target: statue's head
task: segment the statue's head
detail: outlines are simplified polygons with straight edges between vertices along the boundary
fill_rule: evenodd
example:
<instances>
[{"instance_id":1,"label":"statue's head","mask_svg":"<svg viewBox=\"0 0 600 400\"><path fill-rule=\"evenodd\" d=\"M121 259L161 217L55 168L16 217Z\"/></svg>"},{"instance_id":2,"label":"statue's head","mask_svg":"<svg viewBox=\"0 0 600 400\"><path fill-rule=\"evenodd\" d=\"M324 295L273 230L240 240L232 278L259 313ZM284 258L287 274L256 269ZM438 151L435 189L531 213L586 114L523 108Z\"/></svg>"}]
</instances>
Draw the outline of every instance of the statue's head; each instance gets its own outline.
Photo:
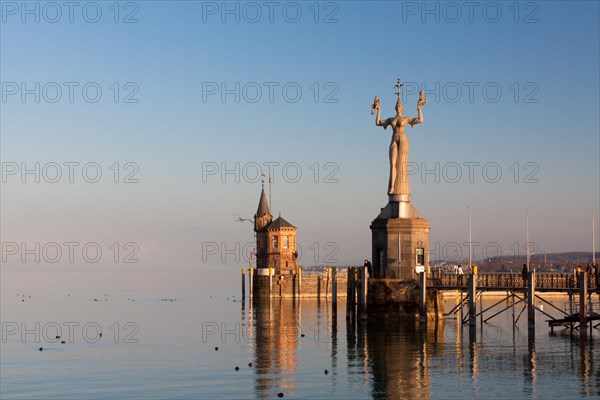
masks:
<instances>
[{"instance_id":1,"label":"statue's head","mask_svg":"<svg viewBox=\"0 0 600 400\"><path fill-rule=\"evenodd\" d=\"M395 108L398 114L398 115L402 115L403 108L403 104L399 98L396 103L396 107Z\"/></svg>"}]
</instances>

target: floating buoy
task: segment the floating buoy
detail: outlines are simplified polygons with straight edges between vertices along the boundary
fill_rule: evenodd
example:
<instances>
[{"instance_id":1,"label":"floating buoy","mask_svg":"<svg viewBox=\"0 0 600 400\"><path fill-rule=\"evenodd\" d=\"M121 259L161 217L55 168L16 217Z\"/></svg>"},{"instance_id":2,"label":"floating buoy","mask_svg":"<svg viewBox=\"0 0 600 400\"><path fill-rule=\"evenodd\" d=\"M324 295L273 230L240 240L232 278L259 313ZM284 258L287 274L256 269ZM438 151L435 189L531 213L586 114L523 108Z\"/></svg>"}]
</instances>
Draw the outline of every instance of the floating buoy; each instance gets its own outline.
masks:
<instances>
[{"instance_id":1,"label":"floating buoy","mask_svg":"<svg viewBox=\"0 0 600 400\"><path fill-rule=\"evenodd\" d=\"M65 344L67 342L63 340L62 342L61 340L61 344Z\"/></svg>"},{"instance_id":2,"label":"floating buoy","mask_svg":"<svg viewBox=\"0 0 600 400\"><path fill-rule=\"evenodd\" d=\"M215 347L215 351L218 351L220 349L217 347Z\"/></svg>"},{"instance_id":3,"label":"floating buoy","mask_svg":"<svg viewBox=\"0 0 600 400\"><path fill-rule=\"evenodd\" d=\"M284 394L281 392L276 395L280 398L284 397Z\"/></svg>"},{"instance_id":4,"label":"floating buoy","mask_svg":"<svg viewBox=\"0 0 600 400\"><path fill-rule=\"evenodd\" d=\"M239 367L237 365L235 368L235 371L239 371Z\"/></svg>"},{"instance_id":5,"label":"floating buoy","mask_svg":"<svg viewBox=\"0 0 600 400\"><path fill-rule=\"evenodd\" d=\"M41 347L40 346L39 351L43 351L43 347Z\"/></svg>"},{"instance_id":6,"label":"floating buoy","mask_svg":"<svg viewBox=\"0 0 600 400\"><path fill-rule=\"evenodd\" d=\"M248 362L248 367L253 367L251 366L253 365L251 361L249 364Z\"/></svg>"},{"instance_id":7,"label":"floating buoy","mask_svg":"<svg viewBox=\"0 0 600 400\"><path fill-rule=\"evenodd\" d=\"M329 373L329 372L326 368L324 371L325 376L326 375L330 374Z\"/></svg>"}]
</instances>

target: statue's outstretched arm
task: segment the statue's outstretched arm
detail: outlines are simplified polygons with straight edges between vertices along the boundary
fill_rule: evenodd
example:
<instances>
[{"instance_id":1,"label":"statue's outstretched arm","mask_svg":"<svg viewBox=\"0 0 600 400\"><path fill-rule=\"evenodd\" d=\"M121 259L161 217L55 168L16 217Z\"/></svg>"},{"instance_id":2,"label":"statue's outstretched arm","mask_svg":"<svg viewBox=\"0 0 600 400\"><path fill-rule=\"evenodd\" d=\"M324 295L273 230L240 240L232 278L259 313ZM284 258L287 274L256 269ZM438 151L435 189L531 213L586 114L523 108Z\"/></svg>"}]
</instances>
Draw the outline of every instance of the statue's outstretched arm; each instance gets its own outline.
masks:
<instances>
[{"instance_id":1,"label":"statue's outstretched arm","mask_svg":"<svg viewBox=\"0 0 600 400\"><path fill-rule=\"evenodd\" d=\"M414 127L414 125L424 122L423 112L422 111L422 107L427 103L427 99L424 96L424 94L422 90L420 92L420 98L418 102L417 107L418 117L414 118L411 119L410 124L410 125Z\"/></svg>"},{"instance_id":2,"label":"statue's outstretched arm","mask_svg":"<svg viewBox=\"0 0 600 400\"><path fill-rule=\"evenodd\" d=\"M390 119L387 119L383 121L380 118L381 110L380 106L380 102L377 96L375 96L375 98L374 102L372 106L372 111L376 111L376 115L375 122L376 126L383 126L385 130L390 123Z\"/></svg>"}]
</instances>

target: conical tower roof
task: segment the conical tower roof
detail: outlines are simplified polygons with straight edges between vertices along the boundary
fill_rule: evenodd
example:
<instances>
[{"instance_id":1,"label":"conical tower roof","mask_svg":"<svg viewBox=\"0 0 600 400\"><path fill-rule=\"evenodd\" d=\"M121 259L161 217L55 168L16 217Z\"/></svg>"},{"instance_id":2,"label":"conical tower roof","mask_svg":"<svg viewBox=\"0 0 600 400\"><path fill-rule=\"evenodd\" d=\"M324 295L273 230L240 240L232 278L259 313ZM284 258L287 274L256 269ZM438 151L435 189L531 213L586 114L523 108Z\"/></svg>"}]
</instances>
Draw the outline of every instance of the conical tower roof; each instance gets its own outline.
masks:
<instances>
[{"instance_id":1,"label":"conical tower roof","mask_svg":"<svg viewBox=\"0 0 600 400\"><path fill-rule=\"evenodd\" d=\"M269 209L266 197L264 190L264 186L262 189L258 207L256 215L257 217L261 217L265 215L271 215Z\"/></svg>"}]
</instances>

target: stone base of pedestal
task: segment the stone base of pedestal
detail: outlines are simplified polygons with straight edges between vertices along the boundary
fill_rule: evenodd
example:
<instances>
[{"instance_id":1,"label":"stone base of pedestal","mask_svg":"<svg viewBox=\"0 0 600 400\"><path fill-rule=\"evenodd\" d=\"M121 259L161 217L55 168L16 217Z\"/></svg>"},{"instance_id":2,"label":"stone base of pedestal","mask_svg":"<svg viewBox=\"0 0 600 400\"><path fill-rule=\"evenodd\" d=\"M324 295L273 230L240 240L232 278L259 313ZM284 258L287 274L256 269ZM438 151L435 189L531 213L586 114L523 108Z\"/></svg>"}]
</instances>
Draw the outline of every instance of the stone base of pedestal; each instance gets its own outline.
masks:
<instances>
[{"instance_id":1,"label":"stone base of pedestal","mask_svg":"<svg viewBox=\"0 0 600 400\"><path fill-rule=\"evenodd\" d=\"M399 279L369 279L368 287L367 306L369 317L379 317L377 316L394 317L419 318L419 288L416 282L409 282ZM426 295L427 320L442 319L444 315L443 304L443 298L441 292L436 290L427 290Z\"/></svg>"},{"instance_id":2,"label":"stone base of pedestal","mask_svg":"<svg viewBox=\"0 0 600 400\"><path fill-rule=\"evenodd\" d=\"M410 202L389 202L370 226L372 233L372 253L373 277L377 279L387 278L408 281L417 280L417 267L425 269L428 265L429 239L430 225L428 221L421 216Z\"/></svg>"}]
</instances>

